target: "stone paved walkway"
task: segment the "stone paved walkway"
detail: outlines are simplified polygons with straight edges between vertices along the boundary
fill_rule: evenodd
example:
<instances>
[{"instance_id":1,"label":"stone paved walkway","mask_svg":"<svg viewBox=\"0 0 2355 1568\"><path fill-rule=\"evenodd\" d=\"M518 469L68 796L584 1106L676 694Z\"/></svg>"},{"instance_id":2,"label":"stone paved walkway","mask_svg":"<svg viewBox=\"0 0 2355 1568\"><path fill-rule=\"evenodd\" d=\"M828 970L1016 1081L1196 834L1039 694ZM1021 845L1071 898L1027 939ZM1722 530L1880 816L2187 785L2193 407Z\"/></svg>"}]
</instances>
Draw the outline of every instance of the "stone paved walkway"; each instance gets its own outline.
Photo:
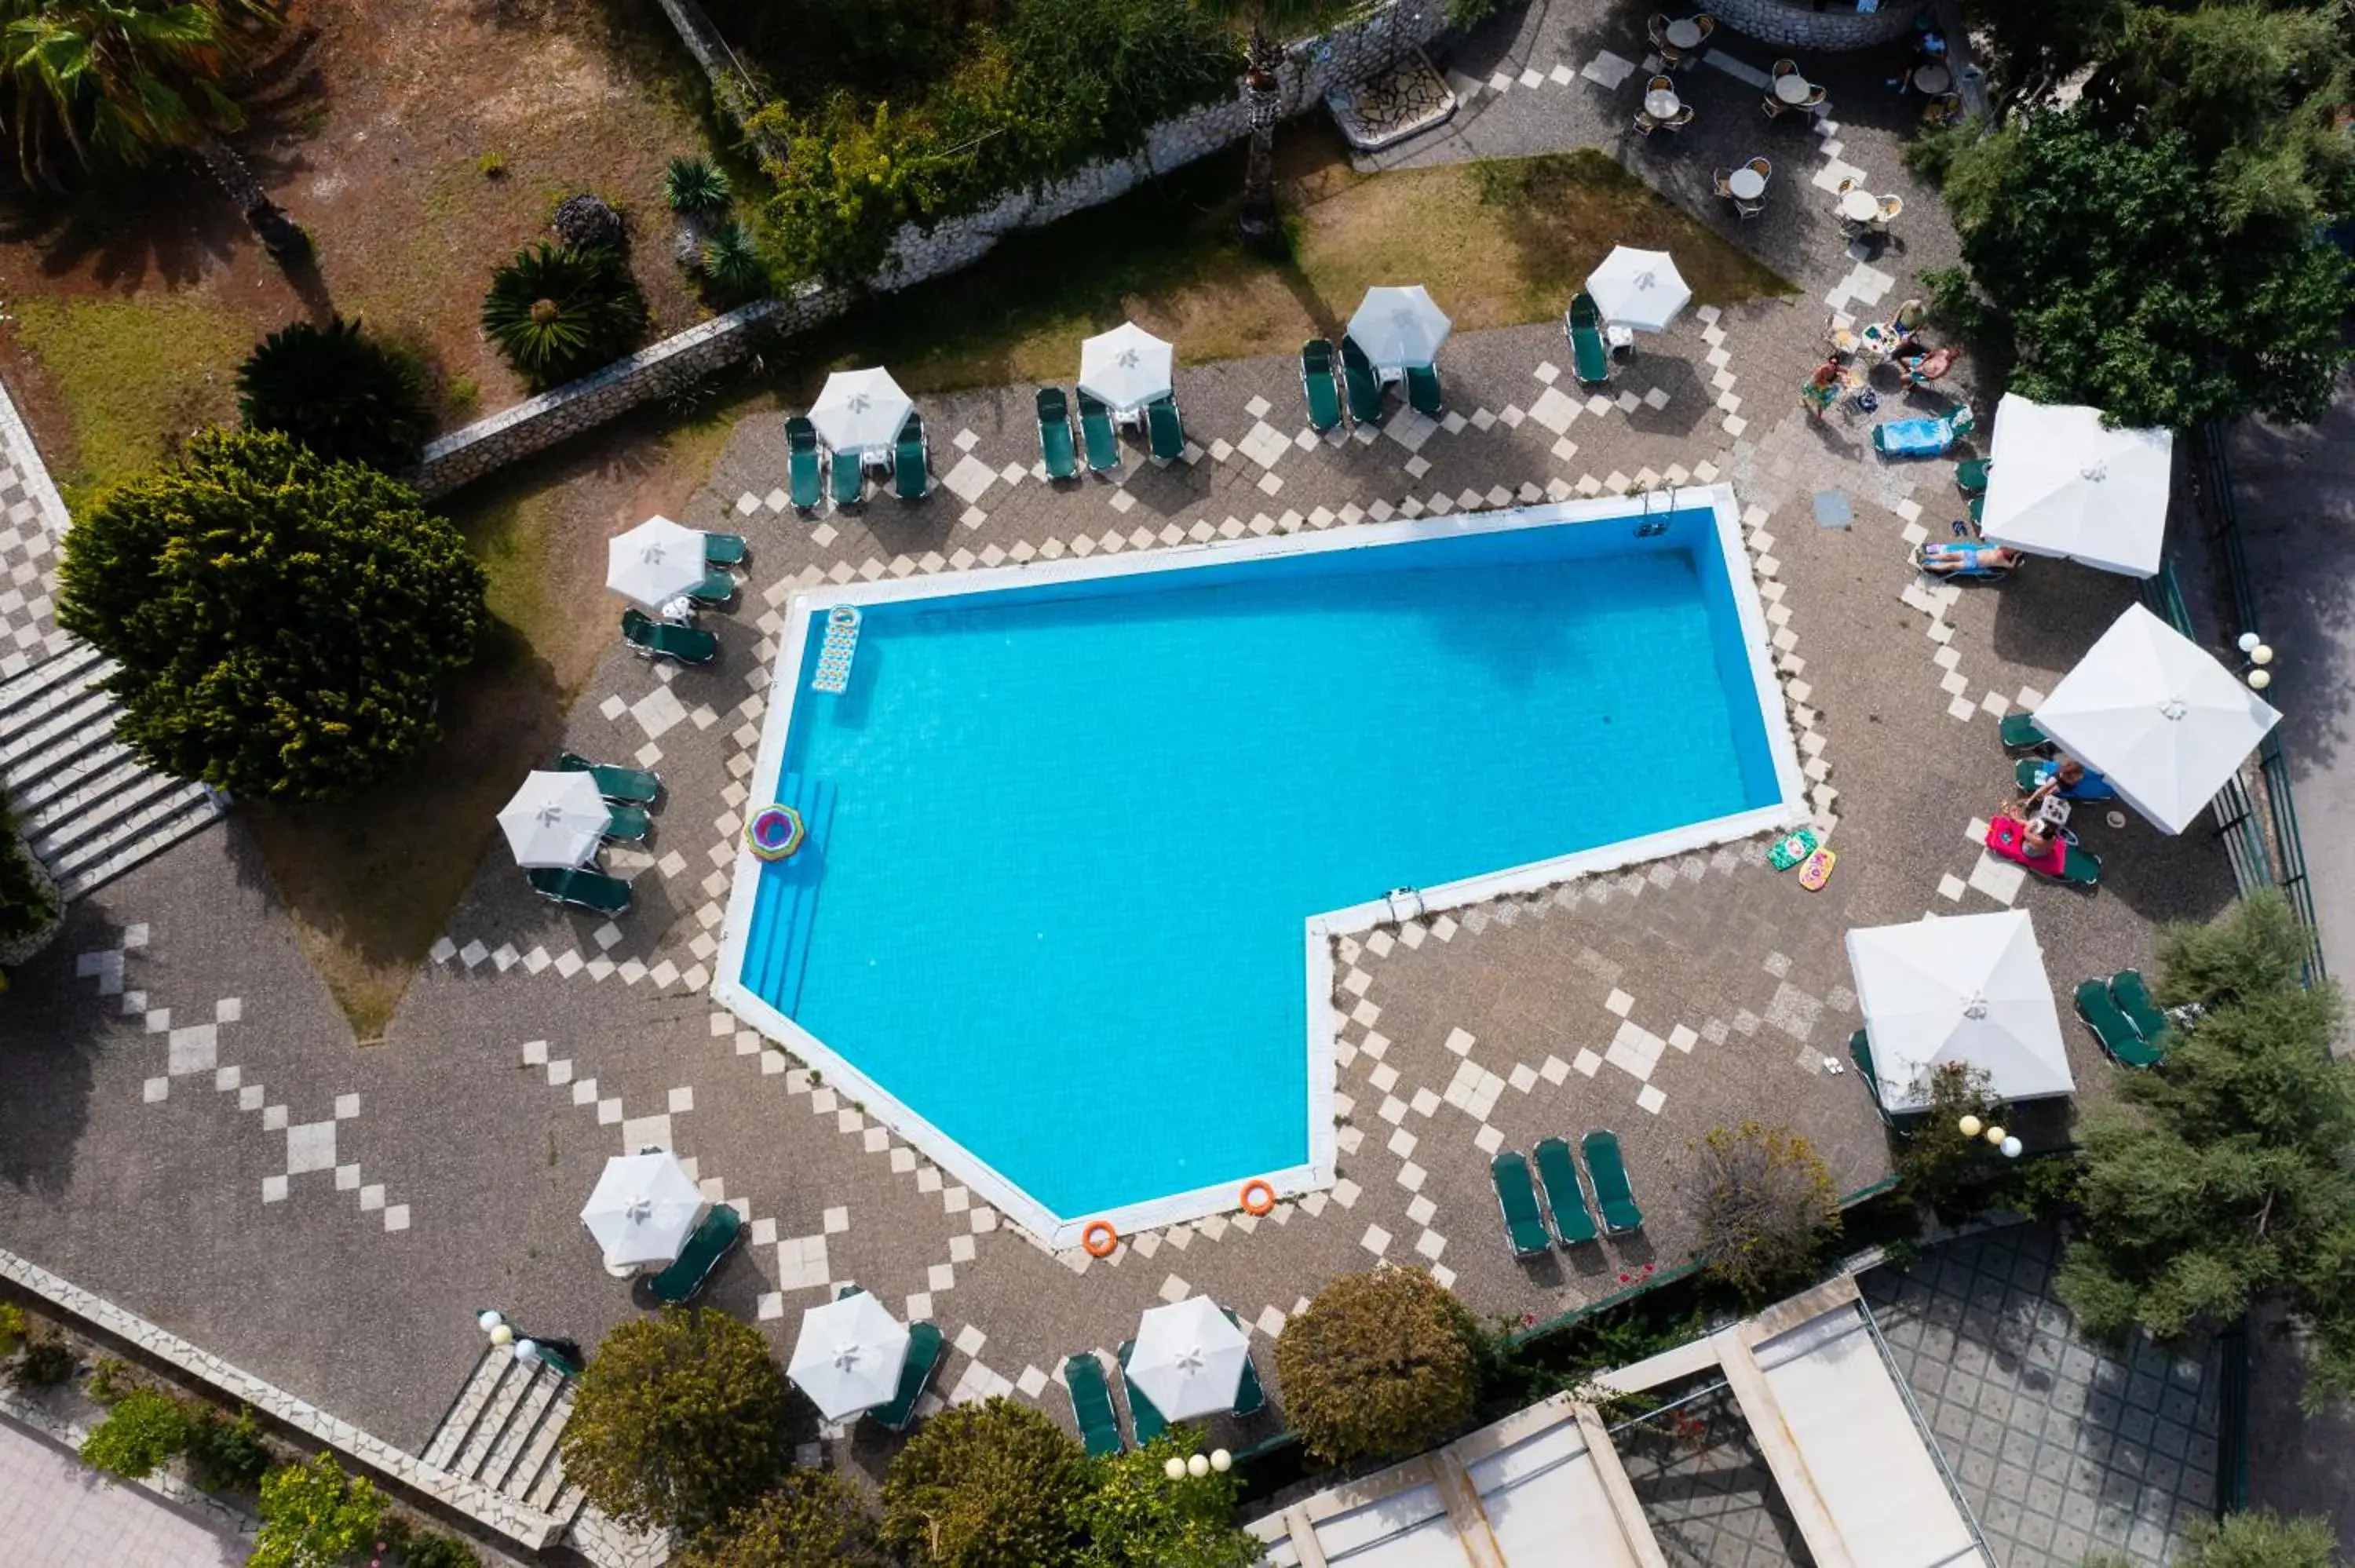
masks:
<instances>
[{"instance_id":1,"label":"stone paved walkway","mask_svg":"<svg viewBox=\"0 0 2355 1568\"><path fill-rule=\"evenodd\" d=\"M81 1465L72 1454L0 1419L0 1559L14 1568L234 1568L247 1559L244 1545L199 1523L142 1488L110 1483Z\"/></svg>"},{"instance_id":2,"label":"stone paved walkway","mask_svg":"<svg viewBox=\"0 0 2355 1568\"><path fill-rule=\"evenodd\" d=\"M69 640L55 625L53 610L58 550L69 524L68 514L11 399L0 387L0 680L62 650Z\"/></svg>"}]
</instances>

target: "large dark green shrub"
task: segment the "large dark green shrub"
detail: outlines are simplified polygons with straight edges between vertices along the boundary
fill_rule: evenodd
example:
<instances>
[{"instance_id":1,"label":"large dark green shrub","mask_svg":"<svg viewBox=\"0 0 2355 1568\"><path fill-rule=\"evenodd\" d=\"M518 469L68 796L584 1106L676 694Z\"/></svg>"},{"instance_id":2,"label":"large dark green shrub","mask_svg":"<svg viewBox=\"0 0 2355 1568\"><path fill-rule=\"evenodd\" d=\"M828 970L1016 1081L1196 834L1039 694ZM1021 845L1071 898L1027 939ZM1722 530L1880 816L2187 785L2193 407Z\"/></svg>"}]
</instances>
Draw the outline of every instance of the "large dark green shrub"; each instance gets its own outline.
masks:
<instances>
[{"instance_id":1,"label":"large dark green shrub","mask_svg":"<svg viewBox=\"0 0 2355 1568\"><path fill-rule=\"evenodd\" d=\"M680 1561L679 1568L891 1568L892 1560L881 1543L877 1519L860 1490L837 1476L824 1471L796 1470L786 1473L776 1488L750 1507L730 1515L725 1524L701 1541Z\"/></svg>"},{"instance_id":2,"label":"large dark green shrub","mask_svg":"<svg viewBox=\"0 0 2355 1568\"><path fill-rule=\"evenodd\" d=\"M1838 1194L1828 1171L1808 1140L1793 1131L1745 1120L1733 1128L1713 1129L1697 1147L1695 1216L1698 1249L1707 1257L1710 1273L1750 1299L1760 1300L1812 1277L1839 1229Z\"/></svg>"},{"instance_id":3,"label":"large dark green shrub","mask_svg":"<svg viewBox=\"0 0 2355 1568\"><path fill-rule=\"evenodd\" d=\"M2285 1517L2264 1510L2229 1514L2220 1520L2198 1520L2192 1525L2188 1551L2175 1560L2179 1568L2338 1568L2341 1562L2330 1521L2327 1517Z\"/></svg>"},{"instance_id":4,"label":"large dark green shrub","mask_svg":"<svg viewBox=\"0 0 2355 1568\"><path fill-rule=\"evenodd\" d=\"M51 925L60 914L46 880L38 874L8 811L5 789L0 789L0 948L24 940Z\"/></svg>"},{"instance_id":5,"label":"large dark green shrub","mask_svg":"<svg viewBox=\"0 0 2355 1568\"><path fill-rule=\"evenodd\" d=\"M54 1338L41 1338L31 1340L13 1371L12 1379L19 1387L53 1386L72 1377L76 1365L75 1356L65 1343Z\"/></svg>"},{"instance_id":6,"label":"large dark green shrub","mask_svg":"<svg viewBox=\"0 0 2355 1568\"><path fill-rule=\"evenodd\" d=\"M124 1479L136 1480L150 1475L165 1461L187 1448L190 1422L181 1405L167 1394L150 1389L136 1389L123 1394L113 1404L105 1420L91 1431L79 1450L83 1464Z\"/></svg>"},{"instance_id":7,"label":"large dark green shrub","mask_svg":"<svg viewBox=\"0 0 2355 1568\"><path fill-rule=\"evenodd\" d=\"M2002 1125L2006 1105L1989 1091L1990 1075L1983 1069L1955 1062L1930 1071L1931 1101L1922 1116L1908 1118L1899 1138L1895 1163L1905 1190L1950 1222L1962 1220L1979 1206L1977 1197L1997 1176L2003 1157L1979 1136L1962 1133L1960 1124L1965 1116L1976 1118L1982 1126Z\"/></svg>"},{"instance_id":8,"label":"large dark green shrub","mask_svg":"<svg viewBox=\"0 0 2355 1568\"><path fill-rule=\"evenodd\" d=\"M237 377L241 417L248 429L282 431L324 459L361 462L396 473L413 465L431 425L420 380L409 362L367 334L359 323L335 316L325 328L298 322L267 336L240 367Z\"/></svg>"},{"instance_id":9,"label":"large dark green shrub","mask_svg":"<svg viewBox=\"0 0 2355 1568\"><path fill-rule=\"evenodd\" d=\"M1477 1324L1451 1293L1422 1270L1385 1267L1333 1280L1287 1322L1276 1344L1276 1361L1287 1420L1315 1456L1337 1464L1361 1457L1401 1457L1422 1451L1466 1425L1478 1402L1481 1342Z\"/></svg>"},{"instance_id":10,"label":"large dark green shrub","mask_svg":"<svg viewBox=\"0 0 2355 1568\"><path fill-rule=\"evenodd\" d=\"M59 621L121 664L108 686L123 703L115 734L162 770L240 792L304 800L346 797L374 783L438 735L435 706L442 680L471 661L485 619L485 574L448 521L424 511L414 491L360 464L326 462L277 433L212 432L191 440L180 464L112 489L67 535L60 574Z\"/></svg>"},{"instance_id":11,"label":"large dark green shrub","mask_svg":"<svg viewBox=\"0 0 2355 1568\"><path fill-rule=\"evenodd\" d=\"M1037 1411L1001 1397L949 1408L928 1421L892 1462L882 1487L883 1537L920 1568L1070 1568L1082 1543L1072 1520L1089 1489L1083 1450L1058 1424Z\"/></svg>"},{"instance_id":12,"label":"large dark green shrub","mask_svg":"<svg viewBox=\"0 0 2355 1568\"><path fill-rule=\"evenodd\" d=\"M599 368L629 351L642 334L647 319L644 300L619 251L604 246L576 249L543 242L524 250L496 271L481 313L483 329L512 366L538 389Z\"/></svg>"},{"instance_id":13,"label":"large dark green shrub","mask_svg":"<svg viewBox=\"0 0 2355 1568\"><path fill-rule=\"evenodd\" d=\"M272 1453L251 1408L244 1405L234 1418L207 1405L191 1415L186 1452L196 1470L197 1483L208 1489L247 1491L256 1489L272 1464Z\"/></svg>"},{"instance_id":14,"label":"large dark green shrub","mask_svg":"<svg viewBox=\"0 0 2355 1568\"><path fill-rule=\"evenodd\" d=\"M699 1532L757 1500L784 1476L788 1461L788 1384L761 1332L718 1311L669 1309L657 1317L626 1321L607 1336L579 1382L575 1405L559 1440L566 1474L596 1506L628 1524Z\"/></svg>"},{"instance_id":15,"label":"large dark green shrub","mask_svg":"<svg viewBox=\"0 0 2355 1568\"><path fill-rule=\"evenodd\" d=\"M1164 1473L1167 1459L1190 1457L1198 1449L1197 1434L1180 1425L1141 1449L1091 1462L1091 1483L1074 1520L1087 1540L1080 1559L1081 1568L1250 1568L1263 1554L1258 1542L1233 1522L1241 1478L1232 1471L1172 1480Z\"/></svg>"}]
</instances>

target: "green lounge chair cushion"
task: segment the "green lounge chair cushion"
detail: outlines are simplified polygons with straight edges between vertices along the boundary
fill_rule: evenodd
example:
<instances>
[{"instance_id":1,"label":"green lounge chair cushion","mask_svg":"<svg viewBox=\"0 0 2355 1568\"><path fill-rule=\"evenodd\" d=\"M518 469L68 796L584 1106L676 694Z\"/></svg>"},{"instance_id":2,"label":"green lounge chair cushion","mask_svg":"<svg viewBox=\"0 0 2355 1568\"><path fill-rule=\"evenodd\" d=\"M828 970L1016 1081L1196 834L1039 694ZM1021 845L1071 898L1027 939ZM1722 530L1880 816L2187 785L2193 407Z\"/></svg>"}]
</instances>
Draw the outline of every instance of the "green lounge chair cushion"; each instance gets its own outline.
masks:
<instances>
[{"instance_id":1,"label":"green lounge chair cushion","mask_svg":"<svg viewBox=\"0 0 2355 1568\"><path fill-rule=\"evenodd\" d=\"M699 629L655 620L634 609L624 611L622 618L623 635L633 646L689 663L709 662L718 654L718 639L712 634Z\"/></svg>"},{"instance_id":2,"label":"green lounge chair cushion","mask_svg":"<svg viewBox=\"0 0 2355 1568\"><path fill-rule=\"evenodd\" d=\"M660 791L659 779L654 772L639 768L597 764L572 752L559 752L559 769L565 771L586 771L591 773L601 794L610 802L645 804L655 800Z\"/></svg>"},{"instance_id":3,"label":"green lounge chair cushion","mask_svg":"<svg viewBox=\"0 0 2355 1568\"><path fill-rule=\"evenodd\" d=\"M847 456L837 453L829 463L832 499L838 507L858 504L863 498L864 489L863 461L856 455Z\"/></svg>"},{"instance_id":4,"label":"green lounge chair cushion","mask_svg":"<svg viewBox=\"0 0 2355 1568\"><path fill-rule=\"evenodd\" d=\"M1301 373L1310 424L1319 433L1331 430L1342 421L1342 404L1333 368L1334 350L1329 341L1320 338L1309 340L1301 349Z\"/></svg>"},{"instance_id":5,"label":"green lounge chair cushion","mask_svg":"<svg viewBox=\"0 0 2355 1568\"><path fill-rule=\"evenodd\" d=\"M652 823L649 814L641 806L608 804L609 817L603 838L635 843L643 841L650 834Z\"/></svg>"},{"instance_id":6,"label":"green lounge chair cushion","mask_svg":"<svg viewBox=\"0 0 2355 1568\"><path fill-rule=\"evenodd\" d=\"M1381 386L1369 360L1355 342L1345 335L1341 346L1345 387L1350 416L1356 423L1367 425L1378 424L1383 416Z\"/></svg>"},{"instance_id":7,"label":"green lounge chair cushion","mask_svg":"<svg viewBox=\"0 0 2355 1568\"><path fill-rule=\"evenodd\" d=\"M921 418L911 412L898 440L895 450L894 475L896 493L902 500L922 499L928 492L927 455Z\"/></svg>"},{"instance_id":8,"label":"green lounge chair cushion","mask_svg":"<svg viewBox=\"0 0 2355 1568\"><path fill-rule=\"evenodd\" d=\"M2049 738L2029 713L2014 713L2004 716L1998 725L2002 746L2010 750L2026 750L2048 744Z\"/></svg>"},{"instance_id":9,"label":"green lounge chair cushion","mask_svg":"<svg viewBox=\"0 0 2355 1568\"><path fill-rule=\"evenodd\" d=\"M1975 495L1984 493L1987 487L1990 464L1987 460L1967 460L1958 464L1955 477L1958 489L1966 495Z\"/></svg>"},{"instance_id":10,"label":"green lounge chair cushion","mask_svg":"<svg viewBox=\"0 0 2355 1568\"><path fill-rule=\"evenodd\" d=\"M1093 1352L1068 1356L1064 1364L1065 1382L1088 1456L1105 1457L1121 1454L1125 1446L1101 1361Z\"/></svg>"},{"instance_id":11,"label":"green lounge chair cushion","mask_svg":"<svg viewBox=\"0 0 2355 1568\"><path fill-rule=\"evenodd\" d=\"M1239 1381L1237 1396L1231 1413L1240 1418L1256 1414L1265 1406L1265 1394L1246 1347L1246 1357ZM1231 1309L1221 1307L1223 1316L1240 1330L1242 1327L1239 1316Z\"/></svg>"},{"instance_id":12,"label":"green lounge chair cushion","mask_svg":"<svg viewBox=\"0 0 2355 1568\"><path fill-rule=\"evenodd\" d=\"M2144 1040L2154 1048L2163 1051L2166 1042L2163 1036L2171 1029L2168 1018L2152 1001L2143 977L2137 969L2128 969L2118 972L2108 982L2110 996Z\"/></svg>"},{"instance_id":13,"label":"green lounge chair cushion","mask_svg":"<svg viewBox=\"0 0 2355 1568\"><path fill-rule=\"evenodd\" d=\"M724 604L735 598L738 585L733 576L723 567L714 567L709 568L702 583L689 596L699 603Z\"/></svg>"},{"instance_id":14,"label":"green lounge chair cushion","mask_svg":"<svg viewBox=\"0 0 2355 1568\"><path fill-rule=\"evenodd\" d=\"M544 896L602 913L618 914L627 909L631 900L629 883L602 872L585 868L533 868L527 873L530 885Z\"/></svg>"},{"instance_id":15,"label":"green lounge chair cushion","mask_svg":"<svg viewBox=\"0 0 2355 1568\"><path fill-rule=\"evenodd\" d=\"M692 1300L743 1233L744 1222L734 1209L724 1203L715 1203L689 1239L678 1258L653 1277L650 1287L657 1299L666 1306L683 1306Z\"/></svg>"},{"instance_id":16,"label":"green lounge chair cushion","mask_svg":"<svg viewBox=\"0 0 2355 1568\"><path fill-rule=\"evenodd\" d=\"M1634 1198L1625 1167L1622 1152L1614 1134L1604 1129L1589 1132L1582 1141L1582 1149L1605 1232L1616 1234L1640 1230L1644 1223L1642 1213Z\"/></svg>"},{"instance_id":17,"label":"green lounge chair cushion","mask_svg":"<svg viewBox=\"0 0 2355 1568\"><path fill-rule=\"evenodd\" d=\"M1129 1339L1118 1346L1117 1358L1123 1369L1123 1381L1129 1406L1132 1425L1136 1443L1141 1446L1148 1445L1166 1432L1168 1424L1160 1412L1126 1375L1126 1369L1135 1347L1135 1339Z\"/></svg>"},{"instance_id":18,"label":"green lounge chair cushion","mask_svg":"<svg viewBox=\"0 0 2355 1568\"><path fill-rule=\"evenodd\" d=\"M1537 1171L1553 1218L1556 1234L1564 1247L1596 1240L1599 1234L1581 1188L1570 1146L1565 1139L1554 1136L1540 1141L1533 1151Z\"/></svg>"},{"instance_id":19,"label":"green lounge chair cushion","mask_svg":"<svg viewBox=\"0 0 2355 1568\"><path fill-rule=\"evenodd\" d=\"M1514 1254L1518 1256L1532 1256L1547 1252L1550 1245L1540 1211L1527 1160L1517 1151L1508 1150L1498 1152L1491 1160L1491 1177Z\"/></svg>"},{"instance_id":20,"label":"green lounge chair cushion","mask_svg":"<svg viewBox=\"0 0 2355 1568\"><path fill-rule=\"evenodd\" d=\"M724 567L742 564L748 556L748 544L741 535L707 532L705 535L705 558L708 565Z\"/></svg>"},{"instance_id":21,"label":"green lounge chair cushion","mask_svg":"<svg viewBox=\"0 0 2355 1568\"><path fill-rule=\"evenodd\" d=\"M2079 1016L2095 1034L2105 1054L2124 1066L2148 1067L2158 1063L2162 1054L2147 1042L2113 999L2109 983L2100 980L2088 980L2078 985L2074 1003Z\"/></svg>"},{"instance_id":22,"label":"green lounge chair cushion","mask_svg":"<svg viewBox=\"0 0 2355 1568\"><path fill-rule=\"evenodd\" d=\"M910 1340L898 1390L892 1402L868 1414L884 1428L895 1432L904 1430L943 1355L944 1339L939 1328L929 1320L909 1324Z\"/></svg>"},{"instance_id":23,"label":"green lounge chair cushion","mask_svg":"<svg viewBox=\"0 0 2355 1568\"><path fill-rule=\"evenodd\" d=\"M1116 437L1109 410L1100 402L1085 392L1081 392L1079 401L1086 462L1091 471L1109 471L1118 469L1121 461Z\"/></svg>"},{"instance_id":24,"label":"green lounge chair cushion","mask_svg":"<svg viewBox=\"0 0 2355 1568\"><path fill-rule=\"evenodd\" d=\"M1574 297L1569 311L1566 330L1572 348L1574 376L1580 383L1590 386L1604 385L1610 378L1610 359L1598 307L1590 295L1582 292Z\"/></svg>"},{"instance_id":25,"label":"green lounge chair cushion","mask_svg":"<svg viewBox=\"0 0 2355 1568\"><path fill-rule=\"evenodd\" d=\"M1178 410L1173 399L1164 397L1149 404L1146 408L1150 450L1155 457L1166 462L1182 459L1186 443Z\"/></svg>"},{"instance_id":26,"label":"green lounge chair cushion","mask_svg":"<svg viewBox=\"0 0 2355 1568\"><path fill-rule=\"evenodd\" d=\"M814 425L805 418L796 416L787 421L790 497L793 505L803 511L814 510L823 498L821 459Z\"/></svg>"},{"instance_id":27,"label":"green lounge chair cushion","mask_svg":"<svg viewBox=\"0 0 2355 1568\"><path fill-rule=\"evenodd\" d=\"M1060 388L1040 388L1036 395L1036 408L1042 459L1050 480L1069 480L1077 473L1077 460L1066 398Z\"/></svg>"},{"instance_id":28,"label":"green lounge chair cushion","mask_svg":"<svg viewBox=\"0 0 2355 1568\"><path fill-rule=\"evenodd\" d=\"M1444 412L1443 392L1440 380L1434 366L1408 367L1404 372L1409 405L1419 412L1435 419Z\"/></svg>"}]
</instances>

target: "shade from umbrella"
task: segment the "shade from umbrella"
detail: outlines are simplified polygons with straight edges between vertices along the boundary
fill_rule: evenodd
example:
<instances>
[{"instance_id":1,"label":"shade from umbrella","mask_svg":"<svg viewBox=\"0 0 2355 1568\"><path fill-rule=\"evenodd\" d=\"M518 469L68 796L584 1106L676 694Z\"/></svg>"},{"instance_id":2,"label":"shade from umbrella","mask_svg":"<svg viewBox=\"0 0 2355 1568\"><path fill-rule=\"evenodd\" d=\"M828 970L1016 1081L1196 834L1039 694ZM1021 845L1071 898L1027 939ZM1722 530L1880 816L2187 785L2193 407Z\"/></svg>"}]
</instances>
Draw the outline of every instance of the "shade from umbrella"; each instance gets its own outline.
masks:
<instances>
[{"instance_id":1,"label":"shade from umbrella","mask_svg":"<svg viewBox=\"0 0 2355 1568\"><path fill-rule=\"evenodd\" d=\"M870 451L890 450L912 410L912 401L884 368L878 367L830 374L808 416L826 447L838 455L862 456Z\"/></svg>"},{"instance_id":2,"label":"shade from umbrella","mask_svg":"<svg viewBox=\"0 0 2355 1568\"><path fill-rule=\"evenodd\" d=\"M2121 797L2167 833L2179 833L2233 774L2281 716L2216 659L2138 603L2130 605L2034 711L2035 723L2060 747L2109 780Z\"/></svg>"},{"instance_id":3,"label":"shade from umbrella","mask_svg":"<svg viewBox=\"0 0 2355 1568\"><path fill-rule=\"evenodd\" d=\"M1450 318L1437 306L1423 285L1371 287L1347 326L1348 335L1362 349L1374 366L1380 368L1424 367L1433 364L1438 351L1453 329Z\"/></svg>"},{"instance_id":4,"label":"shade from umbrella","mask_svg":"<svg viewBox=\"0 0 2355 1568\"><path fill-rule=\"evenodd\" d=\"M2028 912L2014 910L1849 930L1846 944L1877 1076L1875 1094L1892 1114L1922 1109L1931 1101L1931 1070L1951 1064L1966 1064L1988 1073L1990 1092L2010 1100L2067 1094L2073 1089L2055 1001Z\"/></svg>"},{"instance_id":5,"label":"shade from umbrella","mask_svg":"<svg viewBox=\"0 0 2355 1568\"><path fill-rule=\"evenodd\" d=\"M531 772L497 818L520 867L570 867L583 864L597 848L609 823L609 810L591 774L585 771L537 771Z\"/></svg>"},{"instance_id":6,"label":"shade from umbrella","mask_svg":"<svg viewBox=\"0 0 2355 1568\"><path fill-rule=\"evenodd\" d=\"M705 535L658 514L610 540L607 587L651 610L700 586L706 574Z\"/></svg>"},{"instance_id":7,"label":"shade from umbrella","mask_svg":"<svg viewBox=\"0 0 2355 1568\"><path fill-rule=\"evenodd\" d=\"M788 1365L788 1374L829 1421L840 1421L894 1400L911 1340L907 1327L894 1319L873 1295L862 1290L805 1310L800 1332Z\"/></svg>"},{"instance_id":8,"label":"shade from umbrella","mask_svg":"<svg viewBox=\"0 0 2355 1568\"><path fill-rule=\"evenodd\" d=\"M1172 345L1126 321L1118 329L1083 340L1078 387L1116 410L1131 411L1171 392L1174 355Z\"/></svg>"},{"instance_id":9,"label":"shade from umbrella","mask_svg":"<svg viewBox=\"0 0 2355 1568\"><path fill-rule=\"evenodd\" d=\"M1668 253L1617 246L1587 279L1587 290L1606 322L1639 330L1657 332L1665 330L1690 299L1690 291Z\"/></svg>"},{"instance_id":10,"label":"shade from umbrella","mask_svg":"<svg viewBox=\"0 0 2355 1568\"><path fill-rule=\"evenodd\" d=\"M2038 404L2016 394L2006 394L1998 406L1990 450L1991 461L1982 518L1982 535L1989 541L2036 554L2071 558L2096 567L2138 577L2153 577L2159 568L2171 480L2171 432L2166 429L2105 429L2099 409L2083 406Z\"/></svg>"},{"instance_id":11,"label":"shade from umbrella","mask_svg":"<svg viewBox=\"0 0 2355 1568\"><path fill-rule=\"evenodd\" d=\"M608 1265L619 1269L645 1265L668 1265L677 1259L704 1213L704 1200L696 1184L676 1156L664 1150L610 1159L580 1216L602 1250Z\"/></svg>"},{"instance_id":12,"label":"shade from umbrella","mask_svg":"<svg viewBox=\"0 0 2355 1568\"><path fill-rule=\"evenodd\" d=\"M1209 1298L1195 1297L1146 1311L1126 1369L1128 1379L1171 1421L1230 1412L1234 1407L1249 1355L1249 1339Z\"/></svg>"}]
</instances>

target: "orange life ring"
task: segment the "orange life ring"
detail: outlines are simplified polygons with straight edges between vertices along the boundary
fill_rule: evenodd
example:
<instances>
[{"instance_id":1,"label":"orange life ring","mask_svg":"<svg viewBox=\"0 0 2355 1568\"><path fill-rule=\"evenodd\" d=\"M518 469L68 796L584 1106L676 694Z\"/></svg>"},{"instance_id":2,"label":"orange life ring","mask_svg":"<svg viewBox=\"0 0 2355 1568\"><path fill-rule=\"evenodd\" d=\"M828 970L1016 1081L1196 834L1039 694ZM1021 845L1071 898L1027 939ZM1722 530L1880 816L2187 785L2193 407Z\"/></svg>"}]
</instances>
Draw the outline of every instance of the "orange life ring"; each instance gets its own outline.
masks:
<instances>
[{"instance_id":1,"label":"orange life ring","mask_svg":"<svg viewBox=\"0 0 2355 1568\"><path fill-rule=\"evenodd\" d=\"M1255 1179L1244 1184L1241 1193L1241 1204L1246 1213L1254 1216L1263 1216L1271 1213L1276 1204L1277 1197L1273 1186L1264 1180ZM1254 1202L1254 1193L1261 1195L1260 1201Z\"/></svg>"},{"instance_id":2,"label":"orange life ring","mask_svg":"<svg viewBox=\"0 0 2355 1568\"><path fill-rule=\"evenodd\" d=\"M1119 1241L1118 1232L1108 1221L1098 1219L1089 1223L1083 1229L1082 1245L1084 1251L1092 1257L1103 1258L1110 1255L1117 1247Z\"/></svg>"}]
</instances>

